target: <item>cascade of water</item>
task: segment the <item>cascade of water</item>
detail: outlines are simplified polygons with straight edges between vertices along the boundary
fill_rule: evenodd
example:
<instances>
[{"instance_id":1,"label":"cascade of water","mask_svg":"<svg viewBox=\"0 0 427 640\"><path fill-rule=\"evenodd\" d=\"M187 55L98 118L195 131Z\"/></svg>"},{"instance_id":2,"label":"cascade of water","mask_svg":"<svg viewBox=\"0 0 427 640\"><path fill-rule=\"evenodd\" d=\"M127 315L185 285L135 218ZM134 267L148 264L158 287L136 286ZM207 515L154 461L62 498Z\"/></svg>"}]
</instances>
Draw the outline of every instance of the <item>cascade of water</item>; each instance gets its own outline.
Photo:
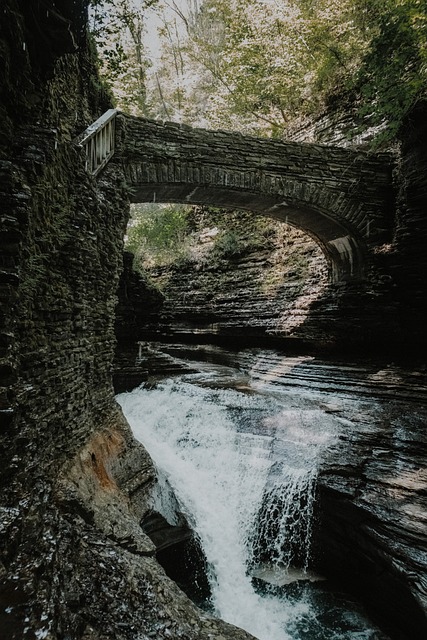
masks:
<instances>
[{"instance_id":1,"label":"cascade of water","mask_svg":"<svg viewBox=\"0 0 427 640\"><path fill-rule=\"evenodd\" d=\"M197 533L208 562L213 606L220 617L246 630L261 640L387 640L385 636L363 616L357 606L316 585L312 589L308 581L317 577L307 572L299 585L288 585L308 568L311 542L312 519L317 472L323 452L346 426L343 419L325 408L323 392L314 393L305 383L295 391L281 375L287 370L292 370L292 380L299 380L297 368L302 361L257 351L244 353L245 369L256 368L246 377L240 371L197 362L198 373L165 381L153 390L141 388L118 397L135 435L147 448L159 470L159 481L153 496L153 508L164 516L170 524L179 524L182 513ZM244 393L226 387L234 387L253 391ZM319 384L329 387L329 380L320 379ZM228 361L235 361L235 353L228 355ZM332 407L340 400L333 397ZM266 580L272 587L263 588Z\"/></svg>"},{"instance_id":2,"label":"cascade of water","mask_svg":"<svg viewBox=\"0 0 427 640\"><path fill-rule=\"evenodd\" d=\"M355 615L344 610L342 626L336 622L341 614L334 603L325 604L329 619L334 615L332 622L325 625L319 618L318 597L303 589L298 597L257 593L253 587L251 575L281 586L294 578L293 564L304 570L308 568L316 477L321 453L329 442L336 426L334 419L301 398L287 396L273 397L267 394L244 394L234 390L218 389L203 386L203 376L195 375L166 381L151 390L141 388L117 397L136 437L145 445L159 469L159 482L152 504L171 524L175 524L176 513L181 511L197 533L207 559L213 607L221 618L248 631L261 640L377 640L381 637ZM271 576L272 564L282 570ZM207 384L216 385L214 371Z\"/></svg>"},{"instance_id":3,"label":"cascade of water","mask_svg":"<svg viewBox=\"0 0 427 640\"><path fill-rule=\"evenodd\" d=\"M252 542L253 566L266 561L276 567L288 570L295 565L307 572L309 564L311 547L312 522L317 472L317 468L285 468L281 464L280 475L275 480L272 486L265 491L260 512L257 517L257 525Z\"/></svg>"},{"instance_id":4,"label":"cascade of water","mask_svg":"<svg viewBox=\"0 0 427 640\"><path fill-rule=\"evenodd\" d=\"M262 396L249 396L233 391L206 389L176 380L163 383L156 389L148 391L141 389L129 394L122 394L118 399L136 435L145 445L173 488L181 509L199 534L209 565L213 605L221 617L265 640L283 640L289 637L283 629L291 620L306 611L305 603L289 608L272 599L263 599L254 591L248 571L254 555L251 545L260 550L266 540L266 553L277 563L288 566L295 557L295 537L305 550L303 564L307 564L310 533L310 519L315 471L312 466L294 467L275 461L274 449L277 438L277 426L268 421L272 411L271 401ZM251 427L244 429L245 420L257 424L258 434ZM261 525L255 524L261 513Z\"/></svg>"}]
</instances>

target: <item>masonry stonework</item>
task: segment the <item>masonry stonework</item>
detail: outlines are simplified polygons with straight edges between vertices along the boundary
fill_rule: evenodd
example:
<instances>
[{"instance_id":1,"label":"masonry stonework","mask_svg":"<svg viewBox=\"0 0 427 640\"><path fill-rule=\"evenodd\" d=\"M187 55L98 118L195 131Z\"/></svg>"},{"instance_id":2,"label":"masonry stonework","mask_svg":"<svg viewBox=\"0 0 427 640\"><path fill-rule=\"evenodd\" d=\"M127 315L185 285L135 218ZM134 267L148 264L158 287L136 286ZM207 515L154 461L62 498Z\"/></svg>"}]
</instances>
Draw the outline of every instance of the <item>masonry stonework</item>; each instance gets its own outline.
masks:
<instances>
[{"instance_id":1,"label":"masonry stonework","mask_svg":"<svg viewBox=\"0 0 427 640\"><path fill-rule=\"evenodd\" d=\"M331 264L332 281L353 280L365 277L370 265L370 252L391 239L395 212L392 172L394 156L311 144L259 139L235 133L197 129L174 123L163 123L121 115L123 132L120 151L115 161L123 167L134 202L179 202L242 209L276 218L302 229L319 243Z\"/></svg>"}]
</instances>

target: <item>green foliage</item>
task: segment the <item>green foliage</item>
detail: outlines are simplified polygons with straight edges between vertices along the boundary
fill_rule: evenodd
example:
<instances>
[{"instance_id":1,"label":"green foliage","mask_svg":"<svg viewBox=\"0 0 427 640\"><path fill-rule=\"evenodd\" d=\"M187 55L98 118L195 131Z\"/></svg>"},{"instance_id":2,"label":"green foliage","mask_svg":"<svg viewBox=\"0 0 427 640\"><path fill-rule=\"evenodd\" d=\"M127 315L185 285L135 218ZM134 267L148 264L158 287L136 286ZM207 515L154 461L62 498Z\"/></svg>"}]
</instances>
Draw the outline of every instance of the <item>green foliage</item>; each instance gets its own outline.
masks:
<instances>
[{"instance_id":1,"label":"green foliage","mask_svg":"<svg viewBox=\"0 0 427 640\"><path fill-rule=\"evenodd\" d=\"M240 256L246 248L241 238L235 230L229 229L231 230L224 231L219 235L215 241L213 252L215 257L222 259L232 259Z\"/></svg>"},{"instance_id":2,"label":"green foliage","mask_svg":"<svg viewBox=\"0 0 427 640\"><path fill-rule=\"evenodd\" d=\"M92 0L92 26L103 63L104 75L114 90L118 107L133 114L164 118L212 128L226 128L281 138L295 118L314 115L325 110L338 96L350 96L359 107L359 114L363 123L382 125L381 137L391 139L416 101L426 94L427 66L427 6L425 0L288 0L284 2L257 0L187 0L167 3L169 10L163 14L163 25L160 30L161 46L159 61L152 65L147 58L145 35L147 11L164 6L159 0Z\"/></svg>"},{"instance_id":3,"label":"green foliage","mask_svg":"<svg viewBox=\"0 0 427 640\"><path fill-rule=\"evenodd\" d=\"M352 96L359 106L362 120L374 124L386 123L389 138L395 134L405 116L420 96L425 95L427 66L426 0L290 0L286 2L266 2L262 0L204 0L200 7L185 18L185 35L171 24L164 26L163 66L156 71L156 86L154 90L162 104L160 111L161 116L206 126L233 128L278 137L283 135L289 123L301 116L309 116L322 111L338 96Z\"/></svg>"},{"instance_id":4,"label":"green foliage","mask_svg":"<svg viewBox=\"0 0 427 640\"><path fill-rule=\"evenodd\" d=\"M157 4L159 0L90 0L90 18L91 32L96 42L99 56L101 73L114 92L116 97L118 107L137 115L147 115L146 84L146 74L150 65L144 50L145 13Z\"/></svg>"},{"instance_id":5,"label":"green foliage","mask_svg":"<svg viewBox=\"0 0 427 640\"><path fill-rule=\"evenodd\" d=\"M397 132L404 118L418 99L426 95L427 79L427 6L423 0L384 0L377 2L371 0L365 3L369 6L368 12L376 26L369 48L356 75L355 85L360 93L362 105L360 113L371 117L375 123L387 122L387 127L376 141L380 143L392 139Z\"/></svg>"},{"instance_id":6,"label":"green foliage","mask_svg":"<svg viewBox=\"0 0 427 640\"><path fill-rule=\"evenodd\" d=\"M188 224L187 219L189 207L181 205L170 205L149 204L145 205L134 205L132 217L129 225L125 242L127 250L131 251L135 256L135 266L141 269L148 266L156 266L171 263L183 258L187 253Z\"/></svg>"},{"instance_id":7,"label":"green foliage","mask_svg":"<svg viewBox=\"0 0 427 640\"><path fill-rule=\"evenodd\" d=\"M338 88L343 89L360 61L367 47L365 28L356 28L354 0L296 0L286 3L267 3L260 0L205 0L199 12L187 26L188 36L181 50L185 64L190 64L203 81L199 86L199 96L208 90L212 116L217 115L217 122L232 123L233 128L251 128L258 133L280 136L289 122L297 116L316 112L325 104L328 95ZM210 75L210 82L206 81L202 69Z\"/></svg>"}]
</instances>

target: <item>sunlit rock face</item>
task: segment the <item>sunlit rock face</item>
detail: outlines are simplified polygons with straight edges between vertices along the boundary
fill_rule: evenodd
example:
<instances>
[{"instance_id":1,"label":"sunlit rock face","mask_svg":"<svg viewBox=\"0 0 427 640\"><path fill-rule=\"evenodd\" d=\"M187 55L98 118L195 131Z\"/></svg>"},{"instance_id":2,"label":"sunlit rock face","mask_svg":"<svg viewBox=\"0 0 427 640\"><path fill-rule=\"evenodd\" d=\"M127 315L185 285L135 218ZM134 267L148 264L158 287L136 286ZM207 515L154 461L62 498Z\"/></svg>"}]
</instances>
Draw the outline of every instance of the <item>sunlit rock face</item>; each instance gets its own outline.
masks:
<instances>
[{"instance_id":1,"label":"sunlit rock face","mask_svg":"<svg viewBox=\"0 0 427 640\"><path fill-rule=\"evenodd\" d=\"M306 320L311 305L322 295L328 283L328 266L320 247L307 235L286 225L242 211L213 210L198 208L192 214L192 244L186 257L169 264L150 267L147 272L150 281L158 286L165 297L159 309L145 318L140 314L135 321L138 328L136 334L142 336L143 331L169 335L185 335L203 338L262 339L288 335Z\"/></svg>"},{"instance_id":2,"label":"sunlit rock face","mask_svg":"<svg viewBox=\"0 0 427 640\"><path fill-rule=\"evenodd\" d=\"M402 427L399 416L393 416L389 426L379 425L355 433L349 440L352 455L330 455L334 461L320 478L320 539L323 549L321 568L330 570L335 579L361 596L386 622L386 627L394 637L423 639L427 628L426 570L425 556L427 546L426 527L427 505L425 495L427 480L425 470L426 448L423 423L409 419L410 427Z\"/></svg>"},{"instance_id":3,"label":"sunlit rock face","mask_svg":"<svg viewBox=\"0 0 427 640\"><path fill-rule=\"evenodd\" d=\"M319 245L305 233L284 223L249 212L196 207L191 215L191 245L187 252L162 264L152 265L147 260L145 280L133 270L128 259L120 281L116 328L119 345L117 356L124 366L131 367L135 359L135 347L129 348L130 343L140 340L169 338L221 342L225 344L282 344L291 349L308 349L312 351L387 351L399 349L410 340L412 334L403 332L400 321L397 291L390 274L390 252L386 249L367 280L342 283L331 283L331 265ZM146 278L159 289L156 298L147 287Z\"/></svg>"},{"instance_id":4,"label":"sunlit rock face","mask_svg":"<svg viewBox=\"0 0 427 640\"><path fill-rule=\"evenodd\" d=\"M242 369L250 364L250 375L262 385L270 385L317 407L326 414L320 421L322 434L327 435L329 417L339 424L339 435L329 439L324 451L317 481L318 495L315 510L315 563L318 569L358 595L369 606L371 615L380 616L391 638L422 640L427 632L426 563L427 537L427 440L425 431L427 380L424 360L401 365L368 360L337 363L308 357L291 357L267 352L255 360L251 354L240 354L236 359ZM310 428L306 428L307 442L310 437Z\"/></svg>"},{"instance_id":5,"label":"sunlit rock face","mask_svg":"<svg viewBox=\"0 0 427 640\"><path fill-rule=\"evenodd\" d=\"M423 639L427 629L426 564L427 534L427 502L426 498L427 478L425 463L427 452L424 409L425 397L425 374L421 367L405 372L390 364L366 377L366 385L373 384L372 400L362 400L359 411L350 416L345 436L330 449L324 469L319 478L319 542L323 549L320 561L321 568L331 570L331 575L343 584L348 585L368 603L375 603L376 613L382 616L392 637ZM345 402L330 409L338 415L344 415Z\"/></svg>"}]
</instances>

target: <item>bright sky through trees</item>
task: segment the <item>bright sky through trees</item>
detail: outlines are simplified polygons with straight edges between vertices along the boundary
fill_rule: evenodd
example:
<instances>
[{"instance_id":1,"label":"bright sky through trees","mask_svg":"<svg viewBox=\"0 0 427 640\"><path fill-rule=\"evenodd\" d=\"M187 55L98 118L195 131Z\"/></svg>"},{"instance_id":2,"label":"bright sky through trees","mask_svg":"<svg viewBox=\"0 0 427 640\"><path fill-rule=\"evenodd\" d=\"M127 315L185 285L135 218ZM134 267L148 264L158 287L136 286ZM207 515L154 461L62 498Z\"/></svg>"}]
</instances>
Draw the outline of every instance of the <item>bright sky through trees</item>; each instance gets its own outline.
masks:
<instances>
[{"instance_id":1,"label":"bright sky through trees","mask_svg":"<svg viewBox=\"0 0 427 640\"><path fill-rule=\"evenodd\" d=\"M214 128L228 128L262 135L283 137L290 124L299 118L309 118L330 108L331 104L352 105L364 121L385 126L388 137L393 137L405 116L418 99L426 95L427 71L427 4L422 0L91 0L104 11L98 42L106 78L112 86L120 108L131 113Z\"/></svg>"}]
</instances>

